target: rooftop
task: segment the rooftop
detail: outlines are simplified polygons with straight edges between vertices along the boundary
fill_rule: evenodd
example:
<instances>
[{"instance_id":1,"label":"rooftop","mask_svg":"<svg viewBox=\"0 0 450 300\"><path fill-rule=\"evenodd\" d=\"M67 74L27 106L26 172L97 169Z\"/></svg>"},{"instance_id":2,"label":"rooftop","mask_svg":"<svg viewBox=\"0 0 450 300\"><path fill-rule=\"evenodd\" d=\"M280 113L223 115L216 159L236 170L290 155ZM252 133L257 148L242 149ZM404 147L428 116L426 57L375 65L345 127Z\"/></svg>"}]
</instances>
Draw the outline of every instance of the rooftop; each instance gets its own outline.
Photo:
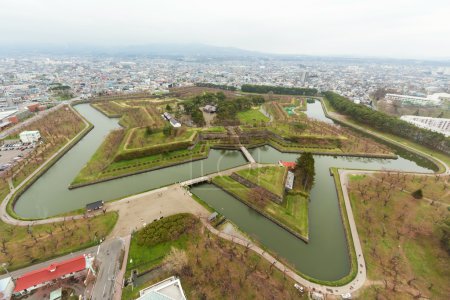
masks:
<instances>
[{"instance_id":1,"label":"rooftop","mask_svg":"<svg viewBox=\"0 0 450 300\"><path fill-rule=\"evenodd\" d=\"M86 260L84 255L79 256L65 261L54 263L45 268L39 269L25 274L18 278L17 278L15 287L14 292L19 292L34 286L48 282L62 277L71 273L82 271L86 268Z\"/></svg>"},{"instance_id":2,"label":"rooftop","mask_svg":"<svg viewBox=\"0 0 450 300\"><path fill-rule=\"evenodd\" d=\"M187 299L184 294L180 281L177 277L173 276L162 281L144 289L140 291L140 296L137 300L185 300Z\"/></svg>"}]
</instances>

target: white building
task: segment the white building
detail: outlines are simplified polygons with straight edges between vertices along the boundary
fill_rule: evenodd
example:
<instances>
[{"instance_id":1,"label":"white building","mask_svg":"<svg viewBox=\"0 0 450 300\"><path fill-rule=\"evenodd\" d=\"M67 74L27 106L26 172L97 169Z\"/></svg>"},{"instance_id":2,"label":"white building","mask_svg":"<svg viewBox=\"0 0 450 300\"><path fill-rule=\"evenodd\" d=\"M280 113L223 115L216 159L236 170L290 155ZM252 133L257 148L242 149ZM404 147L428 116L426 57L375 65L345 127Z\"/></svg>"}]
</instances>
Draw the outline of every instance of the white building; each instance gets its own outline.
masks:
<instances>
[{"instance_id":1,"label":"white building","mask_svg":"<svg viewBox=\"0 0 450 300\"><path fill-rule=\"evenodd\" d=\"M187 299L182 288L179 278L173 276L146 288L140 291L140 297L136 300L159 300L163 299L170 300L185 300Z\"/></svg>"},{"instance_id":2,"label":"white building","mask_svg":"<svg viewBox=\"0 0 450 300\"><path fill-rule=\"evenodd\" d=\"M419 97L406 95L392 94L386 94L385 99L388 101L400 102L402 104L412 105L419 106L438 106L441 104L441 100L439 97L435 98L430 97L424 98L426 97Z\"/></svg>"},{"instance_id":3,"label":"white building","mask_svg":"<svg viewBox=\"0 0 450 300\"><path fill-rule=\"evenodd\" d=\"M0 279L0 300L10 300L13 293L14 287L14 283L11 277L6 277L8 278Z\"/></svg>"},{"instance_id":4,"label":"white building","mask_svg":"<svg viewBox=\"0 0 450 300\"><path fill-rule=\"evenodd\" d=\"M38 131L22 131L19 136L22 143L30 143L37 142L40 138L40 132Z\"/></svg>"},{"instance_id":5,"label":"white building","mask_svg":"<svg viewBox=\"0 0 450 300\"><path fill-rule=\"evenodd\" d=\"M403 115L405 116L401 116L401 119L418 127L441 133L445 135L446 136L450 136L450 119L426 117L409 115Z\"/></svg>"}]
</instances>

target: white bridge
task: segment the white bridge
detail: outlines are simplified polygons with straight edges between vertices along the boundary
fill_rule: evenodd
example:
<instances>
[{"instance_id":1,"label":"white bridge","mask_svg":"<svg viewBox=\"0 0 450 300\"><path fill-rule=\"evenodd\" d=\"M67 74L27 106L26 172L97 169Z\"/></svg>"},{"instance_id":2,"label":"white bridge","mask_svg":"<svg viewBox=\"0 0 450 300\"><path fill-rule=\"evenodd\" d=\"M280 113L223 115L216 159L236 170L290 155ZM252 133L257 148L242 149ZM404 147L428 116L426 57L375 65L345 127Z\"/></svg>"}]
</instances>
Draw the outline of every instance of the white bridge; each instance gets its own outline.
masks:
<instances>
[{"instance_id":1,"label":"white bridge","mask_svg":"<svg viewBox=\"0 0 450 300\"><path fill-rule=\"evenodd\" d=\"M193 185L199 183L206 182L210 180L210 177L208 176L202 176L204 177L200 177L185 181L180 183L180 185L184 187L184 186L188 186Z\"/></svg>"},{"instance_id":2,"label":"white bridge","mask_svg":"<svg viewBox=\"0 0 450 300\"><path fill-rule=\"evenodd\" d=\"M241 150L245 157L252 165L256 163L255 159L252 156L244 146L240 146L240 150Z\"/></svg>"}]
</instances>

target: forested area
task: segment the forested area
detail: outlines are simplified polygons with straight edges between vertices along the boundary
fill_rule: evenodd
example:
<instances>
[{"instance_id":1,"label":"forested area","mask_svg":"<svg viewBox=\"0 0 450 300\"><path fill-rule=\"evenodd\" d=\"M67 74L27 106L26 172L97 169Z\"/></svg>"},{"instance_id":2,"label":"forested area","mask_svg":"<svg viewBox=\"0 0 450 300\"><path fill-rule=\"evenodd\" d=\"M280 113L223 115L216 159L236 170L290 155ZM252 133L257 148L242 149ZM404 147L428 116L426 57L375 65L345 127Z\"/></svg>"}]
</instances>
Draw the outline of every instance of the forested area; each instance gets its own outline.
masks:
<instances>
[{"instance_id":1,"label":"forested area","mask_svg":"<svg viewBox=\"0 0 450 300\"><path fill-rule=\"evenodd\" d=\"M235 91L237 90L237 88L233 86L224 85L220 84L206 83L200 82L202 83L196 83L195 85L198 87L204 87L220 89L224 90Z\"/></svg>"},{"instance_id":2,"label":"forested area","mask_svg":"<svg viewBox=\"0 0 450 300\"><path fill-rule=\"evenodd\" d=\"M204 94L193 97L189 100L183 102L185 112L190 115L193 121L199 126L203 126L205 123L202 112L200 110L201 107L209 104L217 106L217 120L220 122L233 122L237 120L237 114L238 112L247 110L254 106L260 105L265 102L263 96L248 96L238 97L234 99L227 99L224 93L220 92L216 93L205 92Z\"/></svg>"},{"instance_id":3,"label":"forested area","mask_svg":"<svg viewBox=\"0 0 450 300\"><path fill-rule=\"evenodd\" d=\"M296 95L313 96L317 94L317 89L311 88L307 88L285 87L279 86L259 85L255 85L245 84L241 86L241 91L243 92L254 93L259 93L263 94L267 93L272 92L275 94L294 95Z\"/></svg>"},{"instance_id":4,"label":"forested area","mask_svg":"<svg viewBox=\"0 0 450 300\"><path fill-rule=\"evenodd\" d=\"M390 116L384 113L370 109L370 108L360 104L356 104L344 97L332 92L325 92L324 95L334 109L345 115L351 116L354 120L370 126L376 129L402 137L434 149L437 149L445 153L450 154L450 138L446 137L442 134L417 127L396 117Z\"/></svg>"}]
</instances>

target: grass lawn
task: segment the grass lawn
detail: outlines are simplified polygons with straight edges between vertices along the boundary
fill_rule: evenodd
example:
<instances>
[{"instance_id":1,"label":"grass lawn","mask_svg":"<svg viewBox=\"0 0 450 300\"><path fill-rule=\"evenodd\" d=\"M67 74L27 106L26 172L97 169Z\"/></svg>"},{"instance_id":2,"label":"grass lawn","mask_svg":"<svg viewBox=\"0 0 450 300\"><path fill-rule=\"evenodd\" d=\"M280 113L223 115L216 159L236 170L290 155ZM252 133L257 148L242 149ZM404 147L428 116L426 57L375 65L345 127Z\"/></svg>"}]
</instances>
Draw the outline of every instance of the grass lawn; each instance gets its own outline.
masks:
<instances>
[{"instance_id":1,"label":"grass lawn","mask_svg":"<svg viewBox=\"0 0 450 300\"><path fill-rule=\"evenodd\" d=\"M262 122L268 122L270 119L263 114L257 107L257 109L253 108L245 111L239 112L237 115L237 117L241 123L248 124L250 124Z\"/></svg>"},{"instance_id":2,"label":"grass lawn","mask_svg":"<svg viewBox=\"0 0 450 300\"><path fill-rule=\"evenodd\" d=\"M378 295L385 299L411 299L420 294L423 298L434 299L447 299L450 292L450 258L448 253L444 250L440 240L442 235L440 227L444 219L450 217L446 206L436 204L431 206L428 201L415 199L409 193L399 190L406 184L413 189L422 188L425 178L421 183L417 178L411 182L411 178L399 176L393 173L386 177L386 174L375 174L371 176L365 176L351 177L349 188L352 207L367 266L368 276L371 281L379 283L362 291L361 300L368 295ZM428 189L439 191L443 195L448 192L442 189L442 182L433 183L434 175L427 181Z\"/></svg>"},{"instance_id":3,"label":"grass lawn","mask_svg":"<svg viewBox=\"0 0 450 300\"><path fill-rule=\"evenodd\" d=\"M300 193L286 195L284 202L280 205L272 201L266 201L265 205L260 209L267 214L279 222L283 224L303 237L308 239L308 199L304 194ZM213 183L223 188L245 203L249 203L253 207L257 207L257 205L249 195L250 191L251 190L228 176L219 176L213 178Z\"/></svg>"},{"instance_id":4,"label":"grass lawn","mask_svg":"<svg viewBox=\"0 0 450 300\"><path fill-rule=\"evenodd\" d=\"M237 174L258 185L279 196L282 197L284 196L284 183L287 173L287 169L283 167L275 166L271 166L269 167L264 167L238 171Z\"/></svg>"},{"instance_id":5,"label":"grass lawn","mask_svg":"<svg viewBox=\"0 0 450 300\"><path fill-rule=\"evenodd\" d=\"M140 260L146 267L140 268L140 271L158 266L163 266L158 270L155 278L139 285L133 289L129 286L123 289L122 299L137 299L140 290L161 280L174 275L179 277L184 291L188 299L308 299L301 295L294 287L294 282L268 263L258 255L244 247L222 239L212 234L198 222L192 229L173 240L164 240L157 244L150 247L143 245L138 246L138 231L133 235L130 250L130 254L133 259L133 265L135 260ZM176 258L180 267L175 267L167 262L172 245L180 250L181 255ZM171 225L165 224L166 230L171 230ZM166 222L164 219L155 222ZM129 265L128 270L134 269Z\"/></svg>"},{"instance_id":6,"label":"grass lawn","mask_svg":"<svg viewBox=\"0 0 450 300\"><path fill-rule=\"evenodd\" d=\"M178 142L187 140L191 141L195 138L196 130L192 129L184 130L179 130L179 134L171 136L165 136L162 131L153 133L151 134L147 134L147 128L134 128L130 134L127 139L128 139L124 148L127 149L134 149L156 145Z\"/></svg>"}]
</instances>

